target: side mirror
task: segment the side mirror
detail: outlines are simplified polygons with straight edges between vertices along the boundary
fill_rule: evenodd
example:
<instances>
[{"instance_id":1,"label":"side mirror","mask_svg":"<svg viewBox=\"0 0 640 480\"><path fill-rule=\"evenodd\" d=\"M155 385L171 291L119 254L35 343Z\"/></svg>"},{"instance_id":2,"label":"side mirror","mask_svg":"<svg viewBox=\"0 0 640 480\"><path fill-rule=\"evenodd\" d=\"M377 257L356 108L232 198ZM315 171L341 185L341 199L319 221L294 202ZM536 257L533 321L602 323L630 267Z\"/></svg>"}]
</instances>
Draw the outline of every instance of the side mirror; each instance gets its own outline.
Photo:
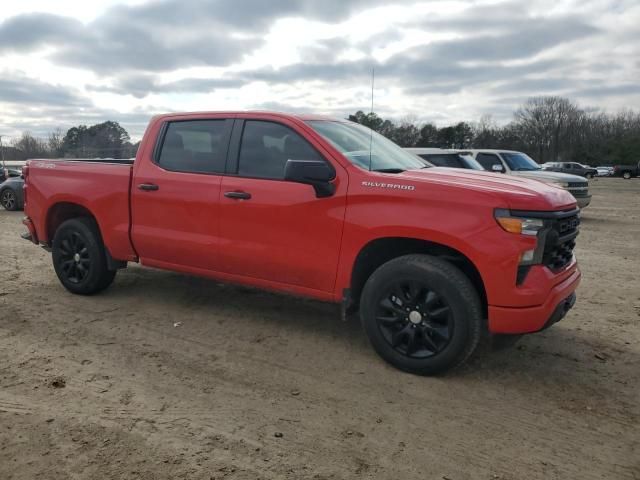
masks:
<instances>
[{"instance_id":1,"label":"side mirror","mask_svg":"<svg viewBox=\"0 0 640 480\"><path fill-rule=\"evenodd\" d=\"M308 160L293 160L289 159L285 165L284 180L310 185L313 186L318 198L322 198L332 196L335 191L335 185L330 183L335 177L335 172L331 166L325 161Z\"/></svg>"},{"instance_id":2,"label":"side mirror","mask_svg":"<svg viewBox=\"0 0 640 480\"><path fill-rule=\"evenodd\" d=\"M492 171L497 172L503 173L505 171L503 166L500 164L496 164L492 165Z\"/></svg>"}]
</instances>

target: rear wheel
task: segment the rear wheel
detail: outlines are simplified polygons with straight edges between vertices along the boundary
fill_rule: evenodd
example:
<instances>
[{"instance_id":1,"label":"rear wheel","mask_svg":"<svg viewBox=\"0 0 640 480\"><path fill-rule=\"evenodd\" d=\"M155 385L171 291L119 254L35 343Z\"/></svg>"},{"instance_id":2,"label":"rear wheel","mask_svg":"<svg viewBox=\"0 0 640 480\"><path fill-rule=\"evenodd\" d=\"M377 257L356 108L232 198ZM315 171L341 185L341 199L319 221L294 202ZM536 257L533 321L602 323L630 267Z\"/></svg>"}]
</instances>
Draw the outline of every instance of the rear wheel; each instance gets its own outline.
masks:
<instances>
[{"instance_id":1,"label":"rear wheel","mask_svg":"<svg viewBox=\"0 0 640 480\"><path fill-rule=\"evenodd\" d=\"M0 203L5 209L9 211L13 211L18 210L18 203L16 193L8 188L3 190L0 196Z\"/></svg>"},{"instance_id":2,"label":"rear wheel","mask_svg":"<svg viewBox=\"0 0 640 480\"><path fill-rule=\"evenodd\" d=\"M587 179L591 179L595 176L593 174L589 173L587 175L586 173L586 177Z\"/></svg>"},{"instance_id":3,"label":"rear wheel","mask_svg":"<svg viewBox=\"0 0 640 480\"><path fill-rule=\"evenodd\" d=\"M630 179L631 177L631 173L629 172L624 172L623 174L623 178L626 179Z\"/></svg>"},{"instance_id":4,"label":"rear wheel","mask_svg":"<svg viewBox=\"0 0 640 480\"><path fill-rule=\"evenodd\" d=\"M55 271L59 279L65 288L75 294L90 295L102 291L112 283L117 271L107 269L106 251L96 223L90 218L77 218L66 221L60 225L55 234L52 247L52 257Z\"/></svg>"},{"instance_id":5,"label":"rear wheel","mask_svg":"<svg viewBox=\"0 0 640 480\"><path fill-rule=\"evenodd\" d=\"M424 375L436 374L454 367L465 361L476 348L481 334L482 316L478 294L468 278L457 268L449 262L426 255L408 255L389 261L374 272L365 285L361 300L361 317L365 331L372 345L380 356L395 367L408 372Z\"/></svg>"}]
</instances>

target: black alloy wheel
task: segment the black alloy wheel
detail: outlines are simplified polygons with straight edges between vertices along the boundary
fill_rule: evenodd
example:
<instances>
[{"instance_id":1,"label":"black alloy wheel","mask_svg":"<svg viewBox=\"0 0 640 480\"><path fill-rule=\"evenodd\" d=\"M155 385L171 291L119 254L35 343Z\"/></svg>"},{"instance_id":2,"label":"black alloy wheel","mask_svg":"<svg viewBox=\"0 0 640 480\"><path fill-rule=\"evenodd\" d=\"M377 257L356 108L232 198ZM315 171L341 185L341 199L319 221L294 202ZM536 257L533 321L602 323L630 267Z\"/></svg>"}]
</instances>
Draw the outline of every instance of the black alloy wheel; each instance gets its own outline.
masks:
<instances>
[{"instance_id":1,"label":"black alloy wheel","mask_svg":"<svg viewBox=\"0 0 640 480\"><path fill-rule=\"evenodd\" d=\"M107 253L97 224L92 218L80 217L65 221L56 230L52 244L52 258L55 271L60 281L66 289L75 294L90 295L100 292L109 286L113 281L116 275L116 270L109 270L107 262Z\"/></svg>"},{"instance_id":2,"label":"black alloy wheel","mask_svg":"<svg viewBox=\"0 0 640 480\"><path fill-rule=\"evenodd\" d=\"M360 297L360 315L365 332L376 352L385 360L401 370L422 375L438 374L460 365L472 354L478 343L483 326L482 307L478 293L471 281L461 270L447 260L425 254L409 254L388 261L376 269L366 281Z\"/></svg>"},{"instance_id":3,"label":"black alloy wheel","mask_svg":"<svg viewBox=\"0 0 640 480\"><path fill-rule=\"evenodd\" d=\"M60 240L60 255L58 261L60 270L65 277L67 281L73 284L79 284L90 274L91 268L91 260L89 254L87 245L78 232L72 231L66 231L64 235Z\"/></svg>"},{"instance_id":4,"label":"black alloy wheel","mask_svg":"<svg viewBox=\"0 0 640 480\"><path fill-rule=\"evenodd\" d=\"M398 280L383 296L377 305L376 320L379 328L384 338L395 351L407 357L419 359L431 357L444 350L449 343L453 333L453 323L451 317L451 309L443 297L430 289L421 281L402 281Z\"/></svg>"}]
</instances>

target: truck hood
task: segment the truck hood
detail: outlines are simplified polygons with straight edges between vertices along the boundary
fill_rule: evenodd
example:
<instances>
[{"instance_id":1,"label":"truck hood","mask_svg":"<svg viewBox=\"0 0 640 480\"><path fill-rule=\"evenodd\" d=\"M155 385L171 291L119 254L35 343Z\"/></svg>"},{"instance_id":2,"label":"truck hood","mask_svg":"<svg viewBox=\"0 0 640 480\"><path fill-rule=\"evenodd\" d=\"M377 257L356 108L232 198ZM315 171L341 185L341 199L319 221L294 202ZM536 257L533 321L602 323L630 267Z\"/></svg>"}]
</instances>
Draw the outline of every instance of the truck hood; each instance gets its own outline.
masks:
<instances>
[{"instance_id":1,"label":"truck hood","mask_svg":"<svg viewBox=\"0 0 640 480\"><path fill-rule=\"evenodd\" d=\"M528 178L545 182L552 182L556 183L565 182L572 182L587 183L586 179L580 176L576 175L550 171L540 170L534 170L530 171L512 171L511 175L523 178Z\"/></svg>"},{"instance_id":2,"label":"truck hood","mask_svg":"<svg viewBox=\"0 0 640 480\"><path fill-rule=\"evenodd\" d=\"M575 198L563 188L539 181L496 173L438 167L433 167L420 170L409 170L397 175L396 178L419 183L435 183L460 189L476 191L491 195L496 199L496 208L505 206L515 210L535 210L544 211L561 210L575 207ZM576 177L571 174L566 177Z\"/></svg>"}]
</instances>

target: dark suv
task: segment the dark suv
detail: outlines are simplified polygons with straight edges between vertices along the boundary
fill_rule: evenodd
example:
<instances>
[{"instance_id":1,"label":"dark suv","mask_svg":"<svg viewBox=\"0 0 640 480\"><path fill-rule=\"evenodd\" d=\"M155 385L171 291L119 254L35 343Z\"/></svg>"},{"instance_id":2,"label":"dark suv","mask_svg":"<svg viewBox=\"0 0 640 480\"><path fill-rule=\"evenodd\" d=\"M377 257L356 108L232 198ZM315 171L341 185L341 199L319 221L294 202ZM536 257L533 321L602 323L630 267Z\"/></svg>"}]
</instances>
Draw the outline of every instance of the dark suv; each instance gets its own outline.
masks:
<instances>
[{"instance_id":1,"label":"dark suv","mask_svg":"<svg viewBox=\"0 0 640 480\"><path fill-rule=\"evenodd\" d=\"M592 178L598 175L598 171L595 168L580 164L576 162L548 162L543 165L543 170L553 171L572 174L582 176L588 178Z\"/></svg>"},{"instance_id":2,"label":"dark suv","mask_svg":"<svg viewBox=\"0 0 640 480\"><path fill-rule=\"evenodd\" d=\"M455 150L451 150L436 148L405 148L406 151L414 154L433 165L443 167L469 169L482 171L484 169L473 157L469 152L460 152Z\"/></svg>"}]
</instances>

